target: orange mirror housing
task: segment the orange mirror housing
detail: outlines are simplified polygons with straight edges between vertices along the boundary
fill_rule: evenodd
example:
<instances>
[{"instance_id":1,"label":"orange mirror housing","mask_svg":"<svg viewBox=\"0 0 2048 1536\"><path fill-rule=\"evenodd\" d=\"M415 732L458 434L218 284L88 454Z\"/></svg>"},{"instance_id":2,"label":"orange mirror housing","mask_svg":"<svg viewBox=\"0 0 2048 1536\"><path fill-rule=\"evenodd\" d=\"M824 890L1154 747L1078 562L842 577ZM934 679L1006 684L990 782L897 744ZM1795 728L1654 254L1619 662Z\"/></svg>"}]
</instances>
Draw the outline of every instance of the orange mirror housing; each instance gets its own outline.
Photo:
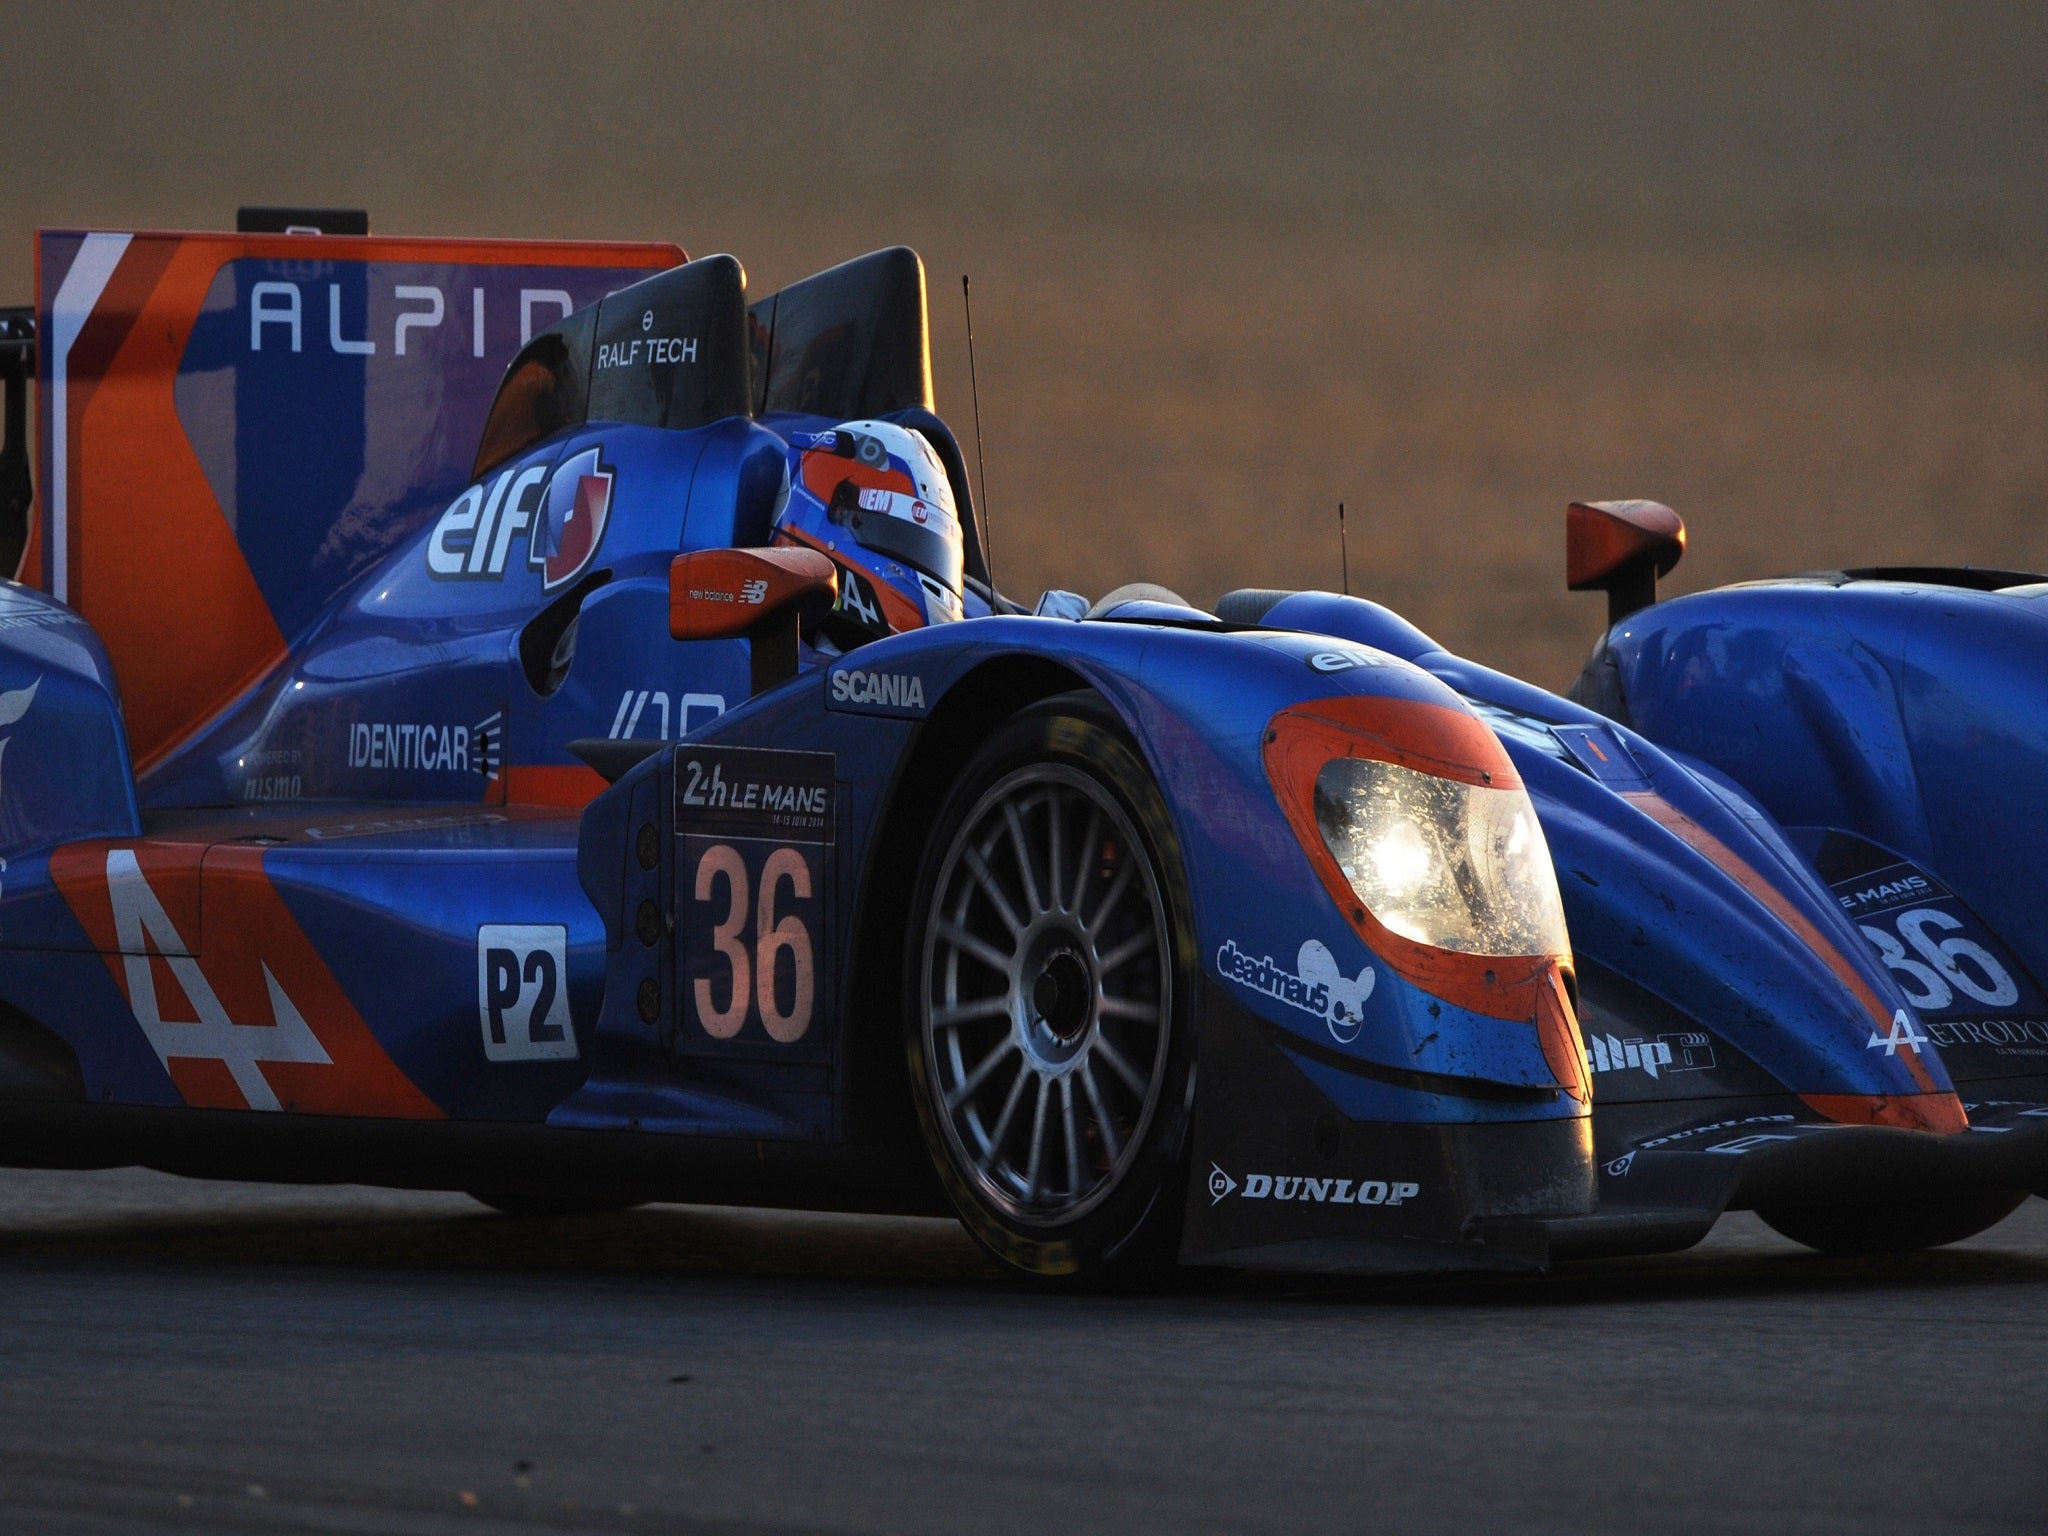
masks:
<instances>
[{"instance_id":1,"label":"orange mirror housing","mask_svg":"<svg viewBox=\"0 0 2048 1536\"><path fill-rule=\"evenodd\" d=\"M670 565L670 625L673 638L687 640L745 637L750 643L750 687L756 695L797 675L800 625L823 615L838 598L838 568L828 556L808 548L770 548L727 548L690 552L677 556Z\"/></svg>"},{"instance_id":2,"label":"orange mirror housing","mask_svg":"<svg viewBox=\"0 0 2048 1536\"><path fill-rule=\"evenodd\" d=\"M1604 590L1609 594L1609 625L1656 601L1656 579L1673 569L1684 552L1686 537L1683 521L1669 506L1646 500L1574 502L1567 507L1567 585L1570 590Z\"/></svg>"},{"instance_id":3,"label":"orange mirror housing","mask_svg":"<svg viewBox=\"0 0 2048 1536\"><path fill-rule=\"evenodd\" d=\"M702 639L744 636L771 625L794 608L800 617L816 617L837 601L838 569L828 557L816 551L794 548L728 548L691 552L677 556L670 566L670 627L675 639Z\"/></svg>"}]
</instances>

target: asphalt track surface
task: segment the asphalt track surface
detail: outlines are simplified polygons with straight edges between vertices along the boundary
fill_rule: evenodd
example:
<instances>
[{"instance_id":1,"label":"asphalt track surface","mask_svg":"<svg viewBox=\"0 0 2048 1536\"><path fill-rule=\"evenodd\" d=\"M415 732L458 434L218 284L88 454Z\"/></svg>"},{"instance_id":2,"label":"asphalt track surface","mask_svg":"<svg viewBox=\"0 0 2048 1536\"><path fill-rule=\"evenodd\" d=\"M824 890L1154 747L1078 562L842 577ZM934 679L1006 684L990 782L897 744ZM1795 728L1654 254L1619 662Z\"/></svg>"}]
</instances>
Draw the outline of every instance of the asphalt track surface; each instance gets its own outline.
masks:
<instances>
[{"instance_id":1,"label":"asphalt track surface","mask_svg":"<svg viewBox=\"0 0 2048 1536\"><path fill-rule=\"evenodd\" d=\"M950 1223L660 1207L604 1218L512 1223L451 1196L210 1184L127 1173L0 1175L0 1518L6 1531L733 1532L1368 1531L2041 1531L2048 1524L2048 1204L2038 1200L1972 1243L1906 1259L1855 1263L1807 1255L1741 1215L1688 1255L1582 1267L1542 1280L1322 1285L1224 1279L1142 1296L1053 1297L1010 1286Z\"/></svg>"}]
</instances>

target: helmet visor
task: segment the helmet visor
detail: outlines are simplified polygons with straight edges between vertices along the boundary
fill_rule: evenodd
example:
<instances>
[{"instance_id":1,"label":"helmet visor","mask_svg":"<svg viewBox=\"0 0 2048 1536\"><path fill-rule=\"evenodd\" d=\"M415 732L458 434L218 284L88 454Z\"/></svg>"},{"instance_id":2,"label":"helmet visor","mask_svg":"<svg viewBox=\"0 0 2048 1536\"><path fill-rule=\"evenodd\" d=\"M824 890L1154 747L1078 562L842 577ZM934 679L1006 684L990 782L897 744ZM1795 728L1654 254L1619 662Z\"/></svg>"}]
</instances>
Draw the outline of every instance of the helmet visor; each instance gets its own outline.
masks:
<instances>
[{"instance_id":1,"label":"helmet visor","mask_svg":"<svg viewBox=\"0 0 2048 1536\"><path fill-rule=\"evenodd\" d=\"M892 557L938 580L957 596L963 588L963 555L957 527L949 518L935 518L932 525L921 525L905 517L856 509L848 520L848 528L865 549Z\"/></svg>"}]
</instances>

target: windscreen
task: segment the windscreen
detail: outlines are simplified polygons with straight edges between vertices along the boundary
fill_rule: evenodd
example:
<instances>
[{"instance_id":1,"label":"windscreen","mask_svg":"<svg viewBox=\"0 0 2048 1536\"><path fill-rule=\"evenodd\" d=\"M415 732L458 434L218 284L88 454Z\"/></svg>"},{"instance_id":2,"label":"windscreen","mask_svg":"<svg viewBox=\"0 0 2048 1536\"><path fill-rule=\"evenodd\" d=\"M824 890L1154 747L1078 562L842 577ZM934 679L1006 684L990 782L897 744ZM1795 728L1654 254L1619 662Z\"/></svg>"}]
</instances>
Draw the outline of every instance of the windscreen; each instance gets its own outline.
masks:
<instances>
[{"instance_id":1,"label":"windscreen","mask_svg":"<svg viewBox=\"0 0 2048 1536\"><path fill-rule=\"evenodd\" d=\"M536 442L586 419L588 392L587 369L596 312L585 309L534 339L515 358L501 383L482 434L471 478L478 478Z\"/></svg>"}]
</instances>

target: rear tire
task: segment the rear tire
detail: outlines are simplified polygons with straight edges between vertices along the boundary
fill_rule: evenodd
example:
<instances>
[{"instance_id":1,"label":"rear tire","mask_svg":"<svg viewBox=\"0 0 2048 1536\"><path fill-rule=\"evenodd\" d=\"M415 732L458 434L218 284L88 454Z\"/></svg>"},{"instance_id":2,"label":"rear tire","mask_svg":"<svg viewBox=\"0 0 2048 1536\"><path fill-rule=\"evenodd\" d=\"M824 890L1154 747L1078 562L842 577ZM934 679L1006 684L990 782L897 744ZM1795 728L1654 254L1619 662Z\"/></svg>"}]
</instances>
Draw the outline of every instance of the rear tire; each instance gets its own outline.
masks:
<instances>
[{"instance_id":1,"label":"rear tire","mask_svg":"<svg viewBox=\"0 0 2048 1536\"><path fill-rule=\"evenodd\" d=\"M970 759L940 806L925 845L907 927L905 1027L908 1070L924 1141L951 1202L971 1234L1001 1261L1033 1277L1087 1281L1173 1259L1182 1217L1192 1080L1198 973L1185 875L1165 803L1143 759L1112 711L1094 694L1068 694L1028 708L1000 727Z\"/></svg>"},{"instance_id":2,"label":"rear tire","mask_svg":"<svg viewBox=\"0 0 2048 1536\"><path fill-rule=\"evenodd\" d=\"M2028 1197L2024 1191L1996 1191L1951 1199L1900 1201L1887 1204L1759 1207L1756 1214L1771 1228L1791 1240L1826 1253L1868 1255L1904 1253L1943 1246L1977 1235L2002 1221Z\"/></svg>"}]
</instances>

